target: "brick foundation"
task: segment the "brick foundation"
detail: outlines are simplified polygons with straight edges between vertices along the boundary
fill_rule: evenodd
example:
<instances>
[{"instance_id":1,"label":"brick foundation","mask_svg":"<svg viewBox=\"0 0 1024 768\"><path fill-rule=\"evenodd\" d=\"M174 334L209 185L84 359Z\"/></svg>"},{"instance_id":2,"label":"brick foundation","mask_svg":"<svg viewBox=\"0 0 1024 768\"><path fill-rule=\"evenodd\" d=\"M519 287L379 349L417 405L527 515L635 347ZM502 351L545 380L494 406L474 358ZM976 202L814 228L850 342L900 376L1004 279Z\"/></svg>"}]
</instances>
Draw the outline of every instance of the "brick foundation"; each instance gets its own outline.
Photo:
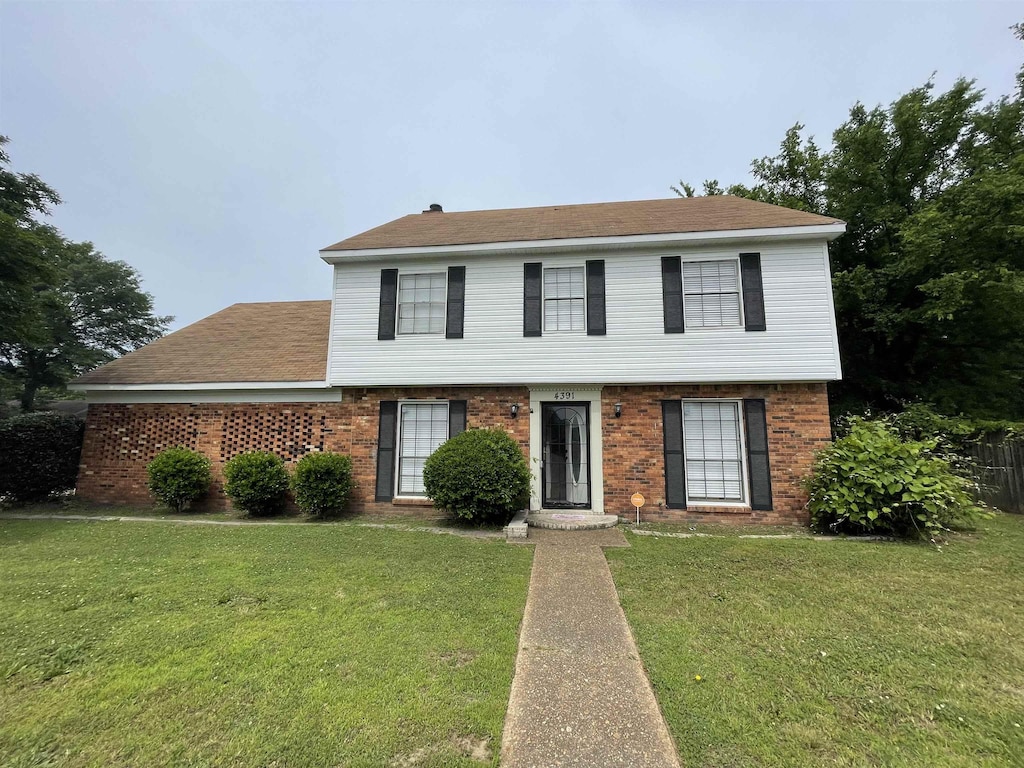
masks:
<instances>
[{"instance_id":1,"label":"brick foundation","mask_svg":"<svg viewBox=\"0 0 1024 768\"><path fill-rule=\"evenodd\" d=\"M806 522L805 497L799 484L810 468L814 452L827 444L831 437L825 384L646 386L604 387L601 408L603 440L605 512L632 516L629 498L637 490L647 497L643 520L793 523ZM529 454L529 390L525 387L441 387L346 389L341 403L241 404L94 404L89 407L77 492L81 498L104 503L152 503L146 485L146 465L163 447L182 445L204 452L213 464L215 484L202 508L221 509L228 503L222 489L221 467L235 454L250 450L272 450L291 464L310 451L327 450L351 455L356 486L351 503L352 512L436 515L432 507L374 502L379 401L430 398L466 400L468 427L504 426ZM764 398L766 402L774 510L767 512L738 508L666 509L665 495L661 400L685 397ZM509 416L509 403L524 406L517 419ZM622 417L614 418L614 403L622 402Z\"/></svg>"}]
</instances>

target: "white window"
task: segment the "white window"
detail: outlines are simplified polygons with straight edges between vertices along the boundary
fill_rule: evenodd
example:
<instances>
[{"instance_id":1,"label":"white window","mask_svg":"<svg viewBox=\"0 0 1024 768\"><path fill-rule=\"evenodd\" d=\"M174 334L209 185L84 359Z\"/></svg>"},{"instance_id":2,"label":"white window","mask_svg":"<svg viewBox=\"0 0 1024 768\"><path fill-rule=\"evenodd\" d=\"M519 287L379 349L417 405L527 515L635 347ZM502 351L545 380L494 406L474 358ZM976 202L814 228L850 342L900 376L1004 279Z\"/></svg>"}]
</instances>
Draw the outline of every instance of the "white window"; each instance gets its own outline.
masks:
<instances>
[{"instance_id":1,"label":"white window","mask_svg":"<svg viewBox=\"0 0 1024 768\"><path fill-rule=\"evenodd\" d=\"M697 502L744 502L743 455L738 403L733 401L700 401L683 401L684 452L686 467L686 487L688 499Z\"/></svg>"},{"instance_id":2,"label":"white window","mask_svg":"<svg viewBox=\"0 0 1024 768\"><path fill-rule=\"evenodd\" d=\"M567 268L544 268L544 331L585 331L585 280L583 267L569 267Z\"/></svg>"},{"instance_id":3,"label":"white window","mask_svg":"<svg viewBox=\"0 0 1024 768\"><path fill-rule=\"evenodd\" d=\"M739 278L738 280L738 262L734 260L686 262L682 263L685 317L685 327L690 328L730 326L741 326Z\"/></svg>"},{"instance_id":4,"label":"white window","mask_svg":"<svg viewBox=\"0 0 1024 768\"><path fill-rule=\"evenodd\" d=\"M399 446L398 457L398 484L397 495L424 496L423 473L424 463L437 447L448 439L449 431L448 402L410 402L400 404Z\"/></svg>"},{"instance_id":5,"label":"white window","mask_svg":"<svg viewBox=\"0 0 1024 768\"><path fill-rule=\"evenodd\" d=\"M440 273L400 275L398 303L398 334L419 334L442 333L445 329L446 293L446 273Z\"/></svg>"}]
</instances>

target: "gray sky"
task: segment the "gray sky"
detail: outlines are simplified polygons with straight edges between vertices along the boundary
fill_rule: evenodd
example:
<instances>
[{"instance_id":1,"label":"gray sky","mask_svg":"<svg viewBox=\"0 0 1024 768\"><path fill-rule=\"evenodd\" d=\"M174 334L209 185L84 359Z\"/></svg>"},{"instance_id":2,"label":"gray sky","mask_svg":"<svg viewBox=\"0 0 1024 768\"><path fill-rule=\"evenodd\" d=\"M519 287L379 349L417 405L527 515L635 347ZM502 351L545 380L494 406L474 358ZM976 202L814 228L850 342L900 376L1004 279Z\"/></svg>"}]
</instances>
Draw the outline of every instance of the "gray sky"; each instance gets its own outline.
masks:
<instances>
[{"instance_id":1,"label":"gray sky","mask_svg":"<svg viewBox=\"0 0 1024 768\"><path fill-rule=\"evenodd\" d=\"M1007 28L1024 17L1022 5L1010 3L831 3L419 2L236 3L232 2L0 2L0 132L9 135L14 169L37 173L66 200L51 219L69 238L93 241L98 249L139 269L160 313L176 315L175 328L236 302L329 298L331 273L316 251L333 242L437 202L457 210L668 197L677 180L747 181L750 160L775 152L785 130L799 120L824 143L855 101L886 103L936 73L940 88L962 75L975 78L991 97L1010 93L1024 50Z\"/></svg>"}]
</instances>

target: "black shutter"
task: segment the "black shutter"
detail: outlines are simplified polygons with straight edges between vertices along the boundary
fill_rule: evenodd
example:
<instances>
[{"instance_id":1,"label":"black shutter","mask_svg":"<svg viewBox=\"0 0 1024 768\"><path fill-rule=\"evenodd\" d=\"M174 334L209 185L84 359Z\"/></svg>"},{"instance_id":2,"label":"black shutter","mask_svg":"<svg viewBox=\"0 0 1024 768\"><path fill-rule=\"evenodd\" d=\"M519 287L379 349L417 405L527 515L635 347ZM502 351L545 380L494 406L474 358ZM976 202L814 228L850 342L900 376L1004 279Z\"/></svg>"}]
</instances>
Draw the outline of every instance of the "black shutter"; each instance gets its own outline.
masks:
<instances>
[{"instance_id":1,"label":"black shutter","mask_svg":"<svg viewBox=\"0 0 1024 768\"><path fill-rule=\"evenodd\" d=\"M605 260L587 260L586 265L586 289L587 335L606 335L605 284Z\"/></svg>"},{"instance_id":2,"label":"black shutter","mask_svg":"<svg viewBox=\"0 0 1024 768\"><path fill-rule=\"evenodd\" d=\"M759 253L740 253L740 262L742 282L744 321L746 331L766 331L766 325L764 307L762 277Z\"/></svg>"},{"instance_id":3,"label":"black shutter","mask_svg":"<svg viewBox=\"0 0 1024 768\"><path fill-rule=\"evenodd\" d=\"M394 477L398 411L398 401L380 401L378 444L377 455L375 501L391 501L394 494Z\"/></svg>"},{"instance_id":4,"label":"black shutter","mask_svg":"<svg viewBox=\"0 0 1024 768\"><path fill-rule=\"evenodd\" d=\"M750 478L750 507L755 510L773 510L766 419L766 405L764 399L747 399L743 400L748 463Z\"/></svg>"},{"instance_id":5,"label":"black shutter","mask_svg":"<svg viewBox=\"0 0 1024 768\"><path fill-rule=\"evenodd\" d=\"M466 430L467 417L467 401L463 400L451 400L448 405L449 407L449 438L456 436Z\"/></svg>"},{"instance_id":6,"label":"black shutter","mask_svg":"<svg viewBox=\"0 0 1024 768\"><path fill-rule=\"evenodd\" d=\"M542 336L542 263L525 263L524 268L524 318L523 335L529 337Z\"/></svg>"},{"instance_id":7,"label":"black shutter","mask_svg":"<svg viewBox=\"0 0 1024 768\"><path fill-rule=\"evenodd\" d=\"M398 269L381 269L381 281L379 311L378 340L393 340L395 336L395 330L397 306L398 280Z\"/></svg>"},{"instance_id":8,"label":"black shutter","mask_svg":"<svg viewBox=\"0 0 1024 768\"><path fill-rule=\"evenodd\" d=\"M446 338L463 338L464 313L465 275L465 266L448 267L446 322Z\"/></svg>"},{"instance_id":9,"label":"black shutter","mask_svg":"<svg viewBox=\"0 0 1024 768\"><path fill-rule=\"evenodd\" d=\"M682 417L682 403L679 399L662 401L663 421L666 494L666 507L673 509L686 509L685 464Z\"/></svg>"},{"instance_id":10,"label":"black shutter","mask_svg":"<svg viewBox=\"0 0 1024 768\"><path fill-rule=\"evenodd\" d=\"M683 295L681 271L681 260L679 256L667 256L661 258L663 298L664 322L664 333L684 333Z\"/></svg>"}]
</instances>

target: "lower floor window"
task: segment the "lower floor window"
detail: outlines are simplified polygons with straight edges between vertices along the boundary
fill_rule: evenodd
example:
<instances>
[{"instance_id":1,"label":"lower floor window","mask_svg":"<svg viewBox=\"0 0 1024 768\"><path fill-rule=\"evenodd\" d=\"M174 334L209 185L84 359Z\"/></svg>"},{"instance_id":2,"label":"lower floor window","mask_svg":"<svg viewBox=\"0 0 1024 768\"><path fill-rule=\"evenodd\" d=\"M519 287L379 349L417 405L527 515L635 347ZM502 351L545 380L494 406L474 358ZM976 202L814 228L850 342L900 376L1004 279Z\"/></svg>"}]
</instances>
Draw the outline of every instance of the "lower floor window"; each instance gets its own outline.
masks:
<instances>
[{"instance_id":1,"label":"lower floor window","mask_svg":"<svg viewBox=\"0 0 1024 768\"><path fill-rule=\"evenodd\" d=\"M449 425L447 401L440 403L401 403L400 410L398 477L398 495L424 495L423 468L426 460L436 448L448 439Z\"/></svg>"},{"instance_id":2,"label":"lower floor window","mask_svg":"<svg viewBox=\"0 0 1024 768\"><path fill-rule=\"evenodd\" d=\"M711 501L740 502L744 501L742 449L738 403L717 401L683 401L683 423L687 497L693 501Z\"/></svg>"}]
</instances>

